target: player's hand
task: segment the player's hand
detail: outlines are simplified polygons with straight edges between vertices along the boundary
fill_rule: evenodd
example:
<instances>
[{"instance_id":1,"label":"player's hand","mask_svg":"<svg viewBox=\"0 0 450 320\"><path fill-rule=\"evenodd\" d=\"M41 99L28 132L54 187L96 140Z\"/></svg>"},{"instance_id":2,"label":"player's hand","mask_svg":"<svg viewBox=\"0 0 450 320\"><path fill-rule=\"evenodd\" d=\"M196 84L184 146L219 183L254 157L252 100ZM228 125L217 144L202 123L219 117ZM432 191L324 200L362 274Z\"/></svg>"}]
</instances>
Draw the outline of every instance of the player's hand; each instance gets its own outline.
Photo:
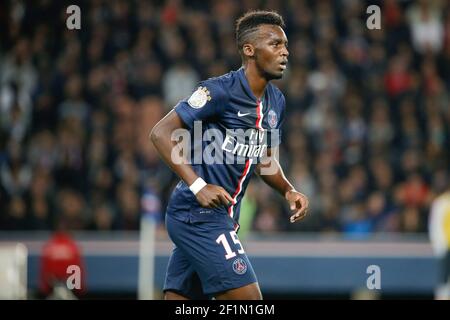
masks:
<instances>
[{"instance_id":1,"label":"player's hand","mask_svg":"<svg viewBox=\"0 0 450 320\"><path fill-rule=\"evenodd\" d=\"M211 184L208 184L200 190L196 195L197 200L202 207L211 208L215 208L223 205L227 207L233 203L233 199L223 187Z\"/></svg>"},{"instance_id":2,"label":"player's hand","mask_svg":"<svg viewBox=\"0 0 450 320\"><path fill-rule=\"evenodd\" d=\"M288 202L289 202L290 208L293 213L290 218L290 222L293 223L298 221L304 218L308 212L309 201L307 197L303 194L295 190L291 190L287 192L286 191L285 197Z\"/></svg>"}]
</instances>

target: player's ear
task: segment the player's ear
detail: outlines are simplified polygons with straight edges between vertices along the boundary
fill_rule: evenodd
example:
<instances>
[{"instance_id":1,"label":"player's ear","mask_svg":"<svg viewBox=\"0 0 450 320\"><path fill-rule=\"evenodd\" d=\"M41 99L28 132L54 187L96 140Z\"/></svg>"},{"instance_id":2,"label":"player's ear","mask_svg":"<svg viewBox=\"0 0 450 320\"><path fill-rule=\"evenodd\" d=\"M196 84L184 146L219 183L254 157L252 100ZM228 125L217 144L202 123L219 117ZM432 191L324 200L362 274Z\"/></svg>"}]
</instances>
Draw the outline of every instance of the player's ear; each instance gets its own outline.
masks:
<instances>
[{"instance_id":1,"label":"player's ear","mask_svg":"<svg viewBox=\"0 0 450 320\"><path fill-rule=\"evenodd\" d=\"M255 49L253 45L249 43L247 43L243 45L243 52L244 56L249 57L249 58L254 57L255 53Z\"/></svg>"}]
</instances>

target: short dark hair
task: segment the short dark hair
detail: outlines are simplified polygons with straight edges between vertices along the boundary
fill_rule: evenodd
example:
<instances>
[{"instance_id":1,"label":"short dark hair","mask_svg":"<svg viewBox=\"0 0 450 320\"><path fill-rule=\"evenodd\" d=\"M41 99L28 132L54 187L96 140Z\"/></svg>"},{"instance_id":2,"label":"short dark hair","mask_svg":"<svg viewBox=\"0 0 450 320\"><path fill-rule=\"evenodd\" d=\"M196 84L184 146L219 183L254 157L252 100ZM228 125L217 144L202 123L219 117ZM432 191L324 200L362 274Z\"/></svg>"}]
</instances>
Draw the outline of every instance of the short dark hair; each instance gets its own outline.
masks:
<instances>
[{"instance_id":1,"label":"short dark hair","mask_svg":"<svg viewBox=\"0 0 450 320\"><path fill-rule=\"evenodd\" d=\"M246 13L237 20L236 25L236 39L238 50L242 55L242 48L245 43L249 42L250 38L249 36L255 31L257 30L258 26L263 24L276 25L285 28L284 20L281 15L276 12L272 11L267 11L258 10L254 11L250 11Z\"/></svg>"}]
</instances>

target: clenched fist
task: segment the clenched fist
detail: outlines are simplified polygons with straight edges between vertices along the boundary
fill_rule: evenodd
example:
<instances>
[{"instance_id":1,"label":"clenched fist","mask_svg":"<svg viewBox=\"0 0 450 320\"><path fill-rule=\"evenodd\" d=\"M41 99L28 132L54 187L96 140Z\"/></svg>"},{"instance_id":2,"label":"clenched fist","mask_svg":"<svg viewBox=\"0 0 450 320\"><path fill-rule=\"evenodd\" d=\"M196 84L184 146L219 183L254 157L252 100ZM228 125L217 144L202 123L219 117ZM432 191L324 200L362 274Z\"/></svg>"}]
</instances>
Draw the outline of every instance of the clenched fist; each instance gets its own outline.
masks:
<instances>
[{"instance_id":1,"label":"clenched fist","mask_svg":"<svg viewBox=\"0 0 450 320\"><path fill-rule=\"evenodd\" d=\"M211 184L208 184L200 190L196 195L197 200L202 207L211 208L215 208L223 205L227 207L233 203L233 199L223 187Z\"/></svg>"}]
</instances>

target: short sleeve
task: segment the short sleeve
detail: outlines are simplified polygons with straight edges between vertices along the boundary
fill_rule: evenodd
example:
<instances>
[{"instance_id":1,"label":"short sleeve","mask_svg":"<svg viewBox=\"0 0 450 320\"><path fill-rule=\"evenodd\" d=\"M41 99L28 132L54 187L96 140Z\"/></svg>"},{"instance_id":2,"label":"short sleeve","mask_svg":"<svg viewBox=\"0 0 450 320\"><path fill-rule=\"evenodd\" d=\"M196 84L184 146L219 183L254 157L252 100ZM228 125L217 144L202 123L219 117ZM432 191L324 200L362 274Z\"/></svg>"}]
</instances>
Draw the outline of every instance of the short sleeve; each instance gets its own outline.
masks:
<instances>
[{"instance_id":1,"label":"short sleeve","mask_svg":"<svg viewBox=\"0 0 450 320\"><path fill-rule=\"evenodd\" d=\"M212 120L221 114L225 105L227 97L221 85L216 81L205 81L200 83L191 95L177 104L174 109L189 129L193 127L195 121Z\"/></svg>"}]
</instances>

